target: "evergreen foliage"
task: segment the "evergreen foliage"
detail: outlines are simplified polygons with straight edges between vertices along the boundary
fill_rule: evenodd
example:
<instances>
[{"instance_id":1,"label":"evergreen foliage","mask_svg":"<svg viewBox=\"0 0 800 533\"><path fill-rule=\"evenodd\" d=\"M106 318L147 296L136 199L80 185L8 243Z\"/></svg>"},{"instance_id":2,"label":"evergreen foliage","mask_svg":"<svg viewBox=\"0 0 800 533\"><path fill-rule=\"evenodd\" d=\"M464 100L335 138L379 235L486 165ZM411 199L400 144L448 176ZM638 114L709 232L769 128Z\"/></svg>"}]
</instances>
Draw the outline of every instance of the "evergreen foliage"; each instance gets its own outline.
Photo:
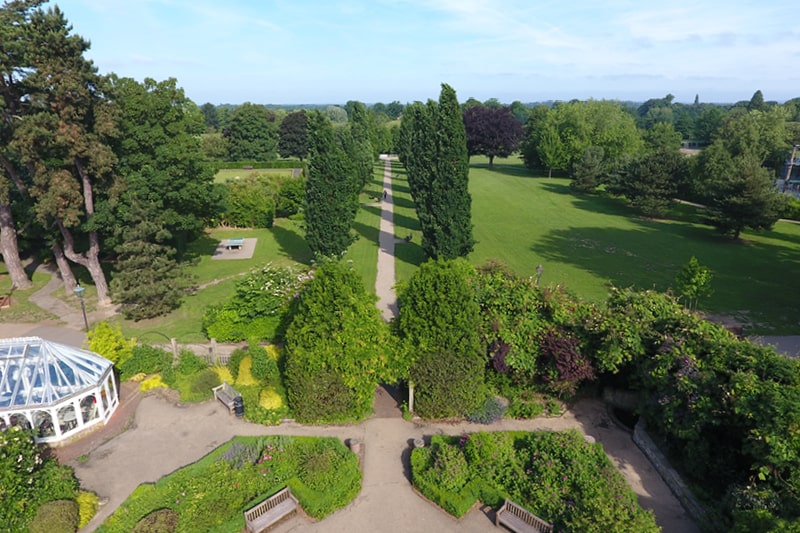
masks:
<instances>
[{"instance_id":1,"label":"evergreen foliage","mask_svg":"<svg viewBox=\"0 0 800 533\"><path fill-rule=\"evenodd\" d=\"M375 305L374 296L367 292L359 275L348 266L328 261L315 271L313 278L301 293L286 333L286 383L289 402L297 420L304 422L338 422L358 420L370 414L375 387L382 381L395 381L401 374L392 352L388 329Z\"/></svg>"},{"instance_id":2,"label":"evergreen foliage","mask_svg":"<svg viewBox=\"0 0 800 533\"><path fill-rule=\"evenodd\" d=\"M408 180L423 235L422 247L429 258L452 259L465 256L472 251L474 244L471 219L471 199L468 188L468 174L469 160L464 122L455 92L450 86L443 84L438 103L430 100L426 105L415 103L407 107L400 133L400 155L408 171Z\"/></svg>"},{"instance_id":3,"label":"evergreen foliage","mask_svg":"<svg viewBox=\"0 0 800 533\"><path fill-rule=\"evenodd\" d=\"M357 209L357 188L352 165L337 139L332 124L321 112L315 111L309 115L309 136L310 148L305 203L306 239L311 250L316 258L339 258L354 240L351 229Z\"/></svg>"},{"instance_id":4,"label":"evergreen foliage","mask_svg":"<svg viewBox=\"0 0 800 533\"><path fill-rule=\"evenodd\" d=\"M234 110L228 123L227 130L229 145L228 159L233 160L246 160L250 159L263 161L275 159L277 151L277 139L278 125L274 114L261 105L246 102Z\"/></svg>"},{"instance_id":5,"label":"evergreen foliage","mask_svg":"<svg viewBox=\"0 0 800 533\"><path fill-rule=\"evenodd\" d=\"M373 147L371 141L371 126L370 115L363 103L359 102L354 102L350 115L349 122L350 133L352 137L352 149L348 155L353 163L353 168L357 182L359 186L359 191L371 181L373 174Z\"/></svg>"},{"instance_id":6,"label":"evergreen foliage","mask_svg":"<svg viewBox=\"0 0 800 533\"><path fill-rule=\"evenodd\" d=\"M309 148L307 117L305 110L300 110L287 114L282 121L278 130L278 152L283 158L296 157L302 161L307 157Z\"/></svg>"}]
</instances>

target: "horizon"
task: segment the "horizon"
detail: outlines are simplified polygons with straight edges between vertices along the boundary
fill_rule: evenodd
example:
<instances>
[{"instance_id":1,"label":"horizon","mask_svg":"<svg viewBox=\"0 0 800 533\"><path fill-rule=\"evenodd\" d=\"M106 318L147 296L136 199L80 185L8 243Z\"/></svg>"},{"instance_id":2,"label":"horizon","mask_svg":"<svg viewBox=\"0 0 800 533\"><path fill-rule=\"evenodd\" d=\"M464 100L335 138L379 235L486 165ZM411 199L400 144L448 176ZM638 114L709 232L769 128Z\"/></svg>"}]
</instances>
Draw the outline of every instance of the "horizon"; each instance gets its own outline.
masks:
<instances>
[{"instance_id":1,"label":"horizon","mask_svg":"<svg viewBox=\"0 0 800 533\"><path fill-rule=\"evenodd\" d=\"M800 96L800 73L788 67L800 54L800 32L785 29L786 18L794 5L782 0L764 6L738 2L676 0L668 6L643 7L631 0L612 0L601 6L587 0L566 5L551 1L532 7L522 0L344 0L340 2L230 0L222 7L212 0L50 0L43 8L60 7L75 32L93 44L87 54L102 75L113 73L138 80L174 78L193 102L237 105L246 102L280 106L341 105L350 100L374 103L426 101L438 97L441 82L454 87L460 101L496 99L504 104L595 99L640 102L673 94L677 103L693 103L696 94L702 103L731 104L749 99L760 89L766 101L783 102Z\"/></svg>"}]
</instances>

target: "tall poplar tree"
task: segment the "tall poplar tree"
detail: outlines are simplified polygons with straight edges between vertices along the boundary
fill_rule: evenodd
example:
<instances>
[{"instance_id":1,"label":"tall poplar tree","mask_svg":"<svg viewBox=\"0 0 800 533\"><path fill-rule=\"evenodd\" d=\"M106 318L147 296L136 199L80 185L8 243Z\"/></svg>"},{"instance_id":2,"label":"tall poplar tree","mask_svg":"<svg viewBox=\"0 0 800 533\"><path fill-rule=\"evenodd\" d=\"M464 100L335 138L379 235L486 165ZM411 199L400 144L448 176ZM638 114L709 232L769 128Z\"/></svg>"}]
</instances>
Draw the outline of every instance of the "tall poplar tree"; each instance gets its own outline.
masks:
<instances>
[{"instance_id":1,"label":"tall poplar tree","mask_svg":"<svg viewBox=\"0 0 800 533\"><path fill-rule=\"evenodd\" d=\"M357 101L352 104L352 111L350 115L349 125L352 138L352 152L350 155L354 165L354 169L361 189L372 179L373 171L373 149L371 141L370 128L370 117L368 111L363 103Z\"/></svg>"},{"instance_id":2,"label":"tall poplar tree","mask_svg":"<svg viewBox=\"0 0 800 533\"><path fill-rule=\"evenodd\" d=\"M423 237L422 247L429 258L452 259L465 256L472 251L474 243L471 219L471 199L468 189L468 171L469 161L464 124L455 91L448 84L443 84L439 102L430 101L425 105L416 102L405 109L410 121L404 134L402 152L408 172L409 188L414 199Z\"/></svg>"},{"instance_id":3,"label":"tall poplar tree","mask_svg":"<svg viewBox=\"0 0 800 533\"><path fill-rule=\"evenodd\" d=\"M352 166L335 134L332 124L320 111L313 111L308 116L309 138L309 157L305 204L306 240L315 258L340 257L354 240L351 230L357 207Z\"/></svg>"}]
</instances>

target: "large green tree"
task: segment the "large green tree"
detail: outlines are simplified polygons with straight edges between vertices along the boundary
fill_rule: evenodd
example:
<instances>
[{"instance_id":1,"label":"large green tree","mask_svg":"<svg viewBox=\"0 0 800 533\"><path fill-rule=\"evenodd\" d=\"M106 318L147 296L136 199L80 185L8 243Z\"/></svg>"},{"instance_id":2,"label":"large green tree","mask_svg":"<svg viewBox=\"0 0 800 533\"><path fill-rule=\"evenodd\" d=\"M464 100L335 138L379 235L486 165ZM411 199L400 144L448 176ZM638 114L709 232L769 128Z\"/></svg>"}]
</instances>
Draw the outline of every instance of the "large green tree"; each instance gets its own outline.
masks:
<instances>
[{"instance_id":1,"label":"large green tree","mask_svg":"<svg viewBox=\"0 0 800 533\"><path fill-rule=\"evenodd\" d=\"M353 103L349 121L350 134L352 138L352 143L349 155L353 163L357 181L361 188L371 181L373 174L373 147L371 141L371 136L372 125L369 112L363 103L357 101Z\"/></svg>"},{"instance_id":2,"label":"large green tree","mask_svg":"<svg viewBox=\"0 0 800 533\"><path fill-rule=\"evenodd\" d=\"M309 134L309 157L305 204L306 240L315 257L340 257L354 240L351 230L352 224L357 210L356 179L353 174L352 163L347 156L338 140L331 122L320 111L314 111L308 116Z\"/></svg>"},{"instance_id":3,"label":"large green tree","mask_svg":"<svg viewBox=\"0 0 800 533\"><path fill-rule=\"evenodd\" d=\"M416 409L422 416L433 417L462 416L476 407L482 400L485 361L480 338L480 310L477 298L469 279L476 276L474 268L462 259L445 261L440 259L424 262L400 294L399 305L398 329L408 349L412 352L410 376L415 385Z\"/></svg>"},{"instance_id":4,"label":"large green tree","mask_svg":"<svg viewBox=\"0 0 800 533\"><path fill-rule=\"evenodd\" d=\"M113 168L117 160L110 145L118 134L115 108L107 97L108 82L98 75L95 66L84 56L90 45L80 36L71 34L71 27L60 10L56 7L45 11L33 11L28 25L31 69L26 77L29 93L26 97L28 111L22 116L11 145L33 177L31 192L37 217L53 236L53 252L64 280L74 280L67 264L67 259L86 268L96 287L100 305L110 303L107 280L100 264L100 236L95 218L96 204L101 201L113 182Z\"/></svg>"},{"instance_id":5,"label":"large green tree","mask_svg":"<svg viewBox=\"0 0 800 533\"><path fill-rule=\"evenodd\" d=\"M278 151L281 156L285 158L292 157L298 157L301 161L308 156L308 135L307 116L305 110L300 110L288 114L281 122L278 131L279 136L278 147Z\"/></svg>"},{"instance_id":6,"label":"large green tree","mask_svg":"<svg viewBox=\"0 0 800 533\"><path fill-rule=\"evenodd\" d=\"M261 105L246 102L233 111L228 122L227 130L229 143L229 159L234 161L241 160L251 160L266 161L275 159L277 151L277 133L278 125L274 114Z\"/></svg>"},{"instance_id":7,"label":"large green tree","mask_svg":"<svg viewBox=\"0 0 800 533\"><path fill-rule=\"evenodd\" d=\"M315 271L312 280L306 284L297 301L286 335L286 370L288 399L296 418L303 422L342 422L362 419L371 412L375 388L380 382L395 382L401 370L393 357L389 330L375 305L375 297L367 292L360 276L350 267L338 262L327 262Z\"/></svg>"},{"instance_id":8,"label":"large green tree","mask_svg":"<svg viewBox=\"0 0 800 533\"><path fill-rule=\"evenodd\" d=\"M676 150L660 149L630 160L621 172L615 173L607 188L610 192L624 196L630 201L632 206L641 211L644 215L653 217L662 216L666 213L680 189L685 182L688 171L688 164L685 156Z\"/></svg>"},{"instance_id":9,"label":"large green tree","mask_svg":"<svg viewBox=\"0 0 800 533\"><path fill-rule=\"evenodd\" d=\"M439 102L430 101L425 105L418 103L407 106L401 129L401 156L408 170L409 187L414 200L423 236L422 247L428 257L450 259L465 256L472 250L474 244L471 219L471 199L468 189L468 174L469 158L466 142L466 133L460 107L454 89L443 83Z\"/></svg>"}]
</instances>

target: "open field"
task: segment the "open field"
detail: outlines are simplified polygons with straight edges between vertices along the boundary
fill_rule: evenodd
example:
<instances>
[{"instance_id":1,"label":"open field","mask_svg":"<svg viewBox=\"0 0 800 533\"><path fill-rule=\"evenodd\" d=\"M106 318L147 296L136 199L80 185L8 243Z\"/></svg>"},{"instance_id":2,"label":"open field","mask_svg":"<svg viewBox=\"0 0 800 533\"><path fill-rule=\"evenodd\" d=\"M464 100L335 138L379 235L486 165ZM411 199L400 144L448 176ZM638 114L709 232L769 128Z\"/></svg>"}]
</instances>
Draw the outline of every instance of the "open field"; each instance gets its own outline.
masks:
<instances>
[{"instance_id":1,"label":"open field","mask_svg":"<svg viewBox=\"0 0 800 533\"><path fill-rule=\"evenodd\" d=\"M293 169L243 169L221 169L214 175L214 183L224 183L229 180L244 179L261 175L267 175L277 177L292 177L293 173Z\"/></svg>"}]
</instances>

